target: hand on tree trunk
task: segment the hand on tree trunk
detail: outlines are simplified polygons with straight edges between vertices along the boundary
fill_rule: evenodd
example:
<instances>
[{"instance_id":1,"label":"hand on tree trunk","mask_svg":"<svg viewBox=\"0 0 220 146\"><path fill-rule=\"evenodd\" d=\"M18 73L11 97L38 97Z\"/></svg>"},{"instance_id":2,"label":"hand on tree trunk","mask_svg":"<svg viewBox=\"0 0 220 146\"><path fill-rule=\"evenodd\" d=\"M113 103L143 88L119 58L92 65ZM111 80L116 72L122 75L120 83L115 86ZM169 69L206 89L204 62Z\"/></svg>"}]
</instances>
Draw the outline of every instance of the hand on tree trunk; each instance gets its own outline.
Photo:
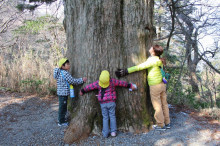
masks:
<instances>
[{"instance_id":1,"label":"hand on tree trunk","mask_svg":"<svg viewBox=\"0 0 220 146\"><path fill-rule=\"evenodd\" d=\"M80 96L83 96L83 93L81 89L80 92Z\"/></svg>"},{"instance_id":2,"label":"hand on tree trunk","mask_svg":"<svg viewBox=\"0 0 220 146\"><path fill-rule=\"evenodd\" d=\"M137 90L137 88L136 84L131 84L131 87L132 91Z\"/></svg>"},{"instance_id":3,"label":"hand on tree trunk","mask_svg":"<svg viewBox=\"0 0 220 146\"><path fill-rule=\"evenodd\" d=\"M83 81L84 83L88 80L87 79L86 77L83 77Z\"/></svg>"},{"instance_id":4,"label":"hand on tree trunk","mask_svg":"<svg viewBox=\"0 0 220 146\"><path fill-rule=\"evenodd\" d=\"M115 71L115 74L118 78L128 75L128 70L126 69L117 69L117 71Z\"/></svg>"}]
</instances>

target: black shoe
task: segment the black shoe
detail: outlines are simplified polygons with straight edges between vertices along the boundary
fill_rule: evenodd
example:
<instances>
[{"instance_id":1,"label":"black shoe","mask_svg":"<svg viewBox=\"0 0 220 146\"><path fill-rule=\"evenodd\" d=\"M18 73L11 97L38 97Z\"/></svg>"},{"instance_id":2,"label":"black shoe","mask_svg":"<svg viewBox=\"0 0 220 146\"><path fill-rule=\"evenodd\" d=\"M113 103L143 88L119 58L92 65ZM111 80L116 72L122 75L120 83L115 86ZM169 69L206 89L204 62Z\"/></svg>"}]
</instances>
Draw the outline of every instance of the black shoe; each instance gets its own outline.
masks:
<instances>
[{"instance_id":1,"label":"black shoe","mask_svg":"<svg viewBox=\"0 0 220 146\"><path fill-rule=\"evenodd\" d=\"M167 128L165 129L170 129L172 127L170 126L172 125L168 124L164 126Z\"/></svg>"},{"instance_id":2,"label":"black shoe","mask_svg":"<svg viewBox=\"0 0 220 146\"><path fill-rule=\"evenodd\" d=\"M153 125L153 127L152 125L153 129L160 131L165 131L166 129L165 125L164 127L161 127L157 125Z\"/></svg>"}]
</instances>

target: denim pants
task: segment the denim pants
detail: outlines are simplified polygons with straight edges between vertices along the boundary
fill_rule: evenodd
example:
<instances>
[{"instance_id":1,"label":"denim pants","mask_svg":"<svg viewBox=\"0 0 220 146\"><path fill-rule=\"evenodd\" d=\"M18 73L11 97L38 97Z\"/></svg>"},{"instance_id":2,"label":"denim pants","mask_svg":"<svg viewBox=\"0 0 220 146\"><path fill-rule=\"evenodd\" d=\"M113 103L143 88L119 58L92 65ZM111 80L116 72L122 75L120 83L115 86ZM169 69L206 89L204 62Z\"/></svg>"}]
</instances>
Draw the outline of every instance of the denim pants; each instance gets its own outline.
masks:
<instances>
[{"instance_id":1,"label":"denim pants","mask_svg":"<svg viewBox=\"0 0 220 146\"><path fill-rule=\"evenodd\" d=\"M104 137L108 137L109 131L109 118L110 120L110 132L116 132L117 128L116 121L115 110L116 106L115 102L112 102L108 103L101 104L100 103L102 112L103 120L103 126L102 133Z\"/></svg>"},{"instance_id":2,"label":"denim pants","mask_svg":"<svg viewBox=\"0 0 220 146\"><path fill-rule=\"evenodd\" d=\"M67 112L67 102L68 96L58 96L59 98L59 104L58 119L59 123L63 123L66 122L65 116Z\"/></svg>"}]
</instances>

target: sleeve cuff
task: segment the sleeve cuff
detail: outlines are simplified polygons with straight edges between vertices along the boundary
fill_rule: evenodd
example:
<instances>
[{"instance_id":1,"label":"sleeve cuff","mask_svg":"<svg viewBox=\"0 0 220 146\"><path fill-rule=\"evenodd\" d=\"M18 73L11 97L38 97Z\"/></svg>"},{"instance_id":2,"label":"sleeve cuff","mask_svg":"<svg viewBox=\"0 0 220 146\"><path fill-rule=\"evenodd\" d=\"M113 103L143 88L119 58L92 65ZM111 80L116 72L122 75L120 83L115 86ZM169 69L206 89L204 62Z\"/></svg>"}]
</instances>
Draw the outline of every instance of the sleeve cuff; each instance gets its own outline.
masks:
<instances>
[{"instance_id":1,"label":"sleeve cuff","mask_svg":"<svg viewBox=\"0 0 220 146\"><path fill-rule=\"evenodd\" d=\"M136 66L132 66L134 67L131 67L127 69L128 71L128 73L132 73L136 71L137 71L137 67Z\"/></svg>"},{"instance_id":2,"label":"sleeve cuff","mask_svg":"<svg viewBox=\"0 0 220 146\"><path fill-rule=\"evenodd\" d=\"M79 78L81 79L81 83L84 83L83 78Z\"/></svg>"},{"instance_id":3,"label":"sleeve cuff","mask_svg":"<svg viewBox=\"0 0 220 146\"><path fill-rule=\"evenodd\" d=\"M84 89L81 89L81 91L83 94L86 93Z\"/></svg>"},{"instance_id":4,"label":"sleeve cuff","mask_svg":"<svg viewBox=\"0 0 220 146\"><path fill-rule=\"evenodd\" d=\"M131 88L132 84L130 82L127 86L127 88Z\"/></svg>"}]
</instances>

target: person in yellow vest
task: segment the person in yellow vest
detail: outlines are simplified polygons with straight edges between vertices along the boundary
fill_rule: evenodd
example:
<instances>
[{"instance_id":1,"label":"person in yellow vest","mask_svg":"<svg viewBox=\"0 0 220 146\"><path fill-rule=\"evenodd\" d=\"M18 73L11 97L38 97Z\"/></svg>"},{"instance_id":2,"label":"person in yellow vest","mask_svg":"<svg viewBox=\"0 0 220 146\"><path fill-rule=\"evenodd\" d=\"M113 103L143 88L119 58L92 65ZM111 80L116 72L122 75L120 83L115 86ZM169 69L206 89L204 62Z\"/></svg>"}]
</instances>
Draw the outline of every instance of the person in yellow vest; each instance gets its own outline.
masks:
<instances>
[{"instance_id":1,"label":"person in yellow vest","mask_svg":"<svg viewBox=\"0 0 220 146\"><path fill-rule=\"evenodd\" d=\"M153 128L157 130L163 130L170 129L170 123L169 110L167 101L166 88L166 84L164 84L162 80L162 76L160 68L163 67L163 63L165 66L165 59L159 57L163 54L163 49L160 45L155 45L150 48L149 53L152 55L143 63L139 64L139 65L124 69L118 69L115 73L117 77L120 77L125 76L134 72L140 71L146 69L148 70L148 78L147 76L148 83L150 87L150 93L151 99L155 112L154 117L157 123L157 125L153 125Z\"/></svg>"}]
</instances>

